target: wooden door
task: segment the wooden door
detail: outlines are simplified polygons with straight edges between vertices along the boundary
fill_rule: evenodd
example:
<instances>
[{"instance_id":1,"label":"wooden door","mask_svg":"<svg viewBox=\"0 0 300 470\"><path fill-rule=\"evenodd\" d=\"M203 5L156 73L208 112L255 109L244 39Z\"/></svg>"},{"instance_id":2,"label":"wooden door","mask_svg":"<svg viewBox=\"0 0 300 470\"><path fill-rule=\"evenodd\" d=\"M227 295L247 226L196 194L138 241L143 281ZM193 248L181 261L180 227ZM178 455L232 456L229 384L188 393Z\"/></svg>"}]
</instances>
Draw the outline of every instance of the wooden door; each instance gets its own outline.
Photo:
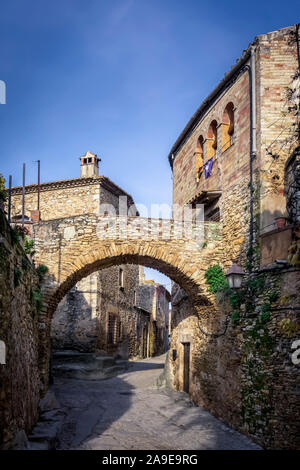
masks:
<instances>
[{"instance_id":1,"label":"wooden door","mask_svg":"<svg viewBox=\"0 0 300 470\"><path fill-rule=\"evenodd\" d=\"M189 393L189 386L190 366L190 343L183 343L183 349L184 347L183 356L183 390L187 393Z\"/></svg>"},{"instance_id":2,"label":"wooden door","mask_svg":"<svg viewBox=\"0 0 300 470\"><path fill-rule=\"evenodd\" d=\"M143 358L147 358L148 354L148 330L147 326L144 326L143 331L143 343L142 354Z\"/></svg>"}]
</instances>

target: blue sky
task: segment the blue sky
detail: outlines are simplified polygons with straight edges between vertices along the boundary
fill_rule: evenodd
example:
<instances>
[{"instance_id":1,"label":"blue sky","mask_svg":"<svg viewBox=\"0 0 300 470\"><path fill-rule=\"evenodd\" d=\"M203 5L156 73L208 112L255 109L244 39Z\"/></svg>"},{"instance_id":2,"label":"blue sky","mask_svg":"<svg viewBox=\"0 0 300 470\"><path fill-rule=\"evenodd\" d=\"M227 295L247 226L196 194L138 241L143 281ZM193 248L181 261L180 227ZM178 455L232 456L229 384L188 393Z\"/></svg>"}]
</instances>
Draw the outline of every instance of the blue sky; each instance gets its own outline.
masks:
<instances>
[{"instance_id":1,"label":"blue sky","mask_svg":"<svg viewBox=\"0 0 300 470\"><path fill-rule=\"evenodd\" d=\"M46 181L79 177L79 158L88 149L102 157L100 171L133 195L136 203L171 203L172 177L167 158L170 148L187 121L204 98L211 91L256 35L294 24L299 21L299 1L290 0L287 5L279 1L263 1L242 2L238 1L148 0L54 0L50 1L12 0L1 4L0 25L0 79L7 83L7 105L0 105L0 170L6 178L12 173L14 184L21 184L22 162L27 164L27 183L35 182L36 176L36 160L41 159L41 180Z\"/></svg>"}]
</instances>

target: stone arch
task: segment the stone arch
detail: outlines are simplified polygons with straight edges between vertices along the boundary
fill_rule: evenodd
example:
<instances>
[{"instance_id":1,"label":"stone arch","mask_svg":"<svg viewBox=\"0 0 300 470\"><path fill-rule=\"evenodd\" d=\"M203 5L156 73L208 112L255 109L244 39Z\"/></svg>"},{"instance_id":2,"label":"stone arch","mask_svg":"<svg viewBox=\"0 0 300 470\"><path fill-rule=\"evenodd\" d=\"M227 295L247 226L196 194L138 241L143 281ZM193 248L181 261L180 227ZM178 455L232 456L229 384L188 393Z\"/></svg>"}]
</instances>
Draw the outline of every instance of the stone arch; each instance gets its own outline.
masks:
<instances>
[{"instance_id":1,"label":"stone arch","mask_svg":"<svg viewBox=\"0 0 300 470\"><path fill-rule=\"evenodd\" d=\"M194 154L195 173L196 181L198 182L203 171L204 159L204 138L202 133L198 138L197 141L196 148Z\"/></svg>"},{"instance_id":2,"label":"stone arch","mask_svg":"<svg viewBox=\"0 0 300 470\"><path fill-rule=\"evenodd\" d=\"M42 389L46 391L49 378L50 344L50 332L51 320L59 302L72 287L81 279L99 270L122 264L136 264L156 269L166 275L179 285L187 294L195 306L212 305L213 301L212 295L207 292L204 275L207 267L217 262L222 263L224 252L218 224L214 223L204 222L202 228L203 236L197 232L198 239L182 233L178 234L178 225L173 221L166 221L171 223L170 233L166 234L163 228L163 219L147 219L139 217L129 217L125 219L117 217L115 221L119 230L117 235L111 236L110 228L103 232L98 230L98 224L105 222L104 227L109 222L108 218L90 214L41 222L33 225L33 233L36 253L35 258L36 265L41 264L48 265L49 271L42 286L43 294L43 308L39 315L40 339L40 365ZM149 231L143 232L143 225L157 222L158 233ZM121 233L124 228L126 237Z\"/></svg>"},{"instance_id":3,"label":"stone arch","mask_svg":"<svg viewBox=\"0 0 300 470\"><path fill-rule=\"evenodd\" d=\"M201 121L197 124L196 129L197 134L195 136L195 145L197 145L197 142L200 135L203 135L205 141L208 135L209 129L212 122L215 121L218 123L221 122L221 118L220 113L215 109L213 109L209 111L209 118L208 116L204 116Z\"/></svg>"},{"instance_id":4,"label":"stone arch","mask_svg":"<svg viewBox=\"0 0 300 470\"><path fill-rule=\"evenodd\" d=\"M235 124L235 110L233 102L229 101L224 109L222 117L221 132L221 150L222 152L226 150L232 145L233 141L234 130Z\"/></svg>"},{"instance_id":5,"label":"stone arch","mask_svg":"<svg viewBox=\"0 0 300 470\"><path fill-rule=\"evenodd\" d=\"M213 157L215 157L218 145L218 124L216 119L213 119L210 124L207 132L206 147L206 160L208 160Z\"/></svg>"},{"instance_id":6,"label":"stone arch","mask_svg":"<svg viewBox=\"0 0 300 470\"><path fill-rule=\"evenodd\" d=\"M46 300L47 316L51 318L56 309L58 304L70 289L79 281L85 277L97 271L111 267L126 264L135 264L155 269L166 275L183 289L195 303L210 304L210 300L205 288L200 286L198 282L183 269L179 266L174 265L167 260L169 253L156 253L152 246L152 255L141 254L121 250L120 254L116 255L112 255L109 250L103 250L98 259L96 253L89 253L84 258L80 258L77 269L71 271L67 277L59 284L52 279L44 288Z\"/></svg>"}]
</instances>

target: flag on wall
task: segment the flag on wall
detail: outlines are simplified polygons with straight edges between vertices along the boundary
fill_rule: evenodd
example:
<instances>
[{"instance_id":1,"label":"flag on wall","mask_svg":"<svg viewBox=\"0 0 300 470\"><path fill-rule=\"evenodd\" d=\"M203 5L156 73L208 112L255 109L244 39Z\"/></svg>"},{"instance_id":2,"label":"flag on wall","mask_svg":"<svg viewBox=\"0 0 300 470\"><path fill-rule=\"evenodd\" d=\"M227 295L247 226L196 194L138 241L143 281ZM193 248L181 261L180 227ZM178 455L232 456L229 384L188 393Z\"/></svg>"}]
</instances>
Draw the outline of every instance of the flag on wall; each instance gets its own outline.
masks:
<instances>
[{"instance_id":1,"label":"flag on wall","mask_svg":"<svg viewBox=\"0 0 300 470\"><path fill-rule=\"evenodd\" d=\"M213 157L209 159L204 165L205 180L206 179L211 175L211 174L213 162Z\"/></svg>"},{"instance_id":2,"label":"flag on wall","mask_svg":"<svg viewBox=\"0 0 300 470\"><path fill-rule=\"evenodd\" d=\"M203 172L203 166L202 166L200 167L199 167L196 173L196 182L198 183L200 179L201 175Z\"/></svg>"}]
</instances>

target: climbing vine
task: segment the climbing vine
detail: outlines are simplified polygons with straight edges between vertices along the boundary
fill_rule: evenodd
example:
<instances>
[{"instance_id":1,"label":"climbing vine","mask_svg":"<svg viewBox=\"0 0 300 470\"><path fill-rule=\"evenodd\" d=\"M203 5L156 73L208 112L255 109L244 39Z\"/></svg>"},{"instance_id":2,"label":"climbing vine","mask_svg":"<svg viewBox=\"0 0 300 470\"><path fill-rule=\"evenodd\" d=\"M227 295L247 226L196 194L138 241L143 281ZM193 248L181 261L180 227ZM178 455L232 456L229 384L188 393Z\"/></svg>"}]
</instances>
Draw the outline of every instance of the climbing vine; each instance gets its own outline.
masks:
<instances>
[{"instance_id":1,"label":"climbing vine","mask_svg":"<svg viewBox=\"0 0 300 470\"><path fill-rule=\"evenodd\" d=\"M39 281L36 287L31 289L31 302L33 306L35 306L36 310L38 313L42 310L43 304L43 298L42 294L41 285L47 272L48 272L48 267L45 265L41 264L36 268L36 272L38 276Z\"/></svg>"},{"instance_id":2,"label":"climbing vine","mask_svg":"<svg viewBox=\"0 0 300 470\"><path fill-rule=\"evenodd\" d=\"M231 311L230 317L233 329L239 328L243 338L242 347L242 407L241 418L248 430L254 434L263 427L268 431L269 421L273 408L272 395L272 388L270 384L272 380L270 369L266 366L273 351L273 339L270 332L269 325L271 321L271 311L274 304L279 301L279 294L276 288L271 289L265 275L251 274L241 289L233 290L229 288L224 274L220 266L215 265L207 270L205 278L211 292L216 293L216 301L227 301ZM292 327L286 321L281 327L287 329Z\"/></svg>"},{"instance_id":3,"label":"climbing vine","mask_svg":"<svg viewBox=\"0 0 300 470\"><path fill-rule=\"evenodd\" d=\"M209 287L208 291L212 293L216 293L219 291L223 291L228 288L228 284L226 278L226 277L222 269L219 265L213 265L206 270L205 275L205 280Z\"/></svg>"},{"instance_id":4,"label":"climbing vine","mask_svg":"<svg viewBox=\"0 0 300 470\"><path fill-rule=\"evenodd\" d=\"M34 246L34 241L29 239L25 236L24 239L24 249L25 253L32 257L35 253Z\"/></svg>"},{"instance_id":5,"label":"climbing vine","mask_svg":"<svg viewBox=\"0 0 300 470\"><path fill-rule=\"evenodd\" d=\"M5 188L5 179L1 173L0 174L0 202L3 203L7 200L7 192Z\"/></svg>"}]
</instances>

